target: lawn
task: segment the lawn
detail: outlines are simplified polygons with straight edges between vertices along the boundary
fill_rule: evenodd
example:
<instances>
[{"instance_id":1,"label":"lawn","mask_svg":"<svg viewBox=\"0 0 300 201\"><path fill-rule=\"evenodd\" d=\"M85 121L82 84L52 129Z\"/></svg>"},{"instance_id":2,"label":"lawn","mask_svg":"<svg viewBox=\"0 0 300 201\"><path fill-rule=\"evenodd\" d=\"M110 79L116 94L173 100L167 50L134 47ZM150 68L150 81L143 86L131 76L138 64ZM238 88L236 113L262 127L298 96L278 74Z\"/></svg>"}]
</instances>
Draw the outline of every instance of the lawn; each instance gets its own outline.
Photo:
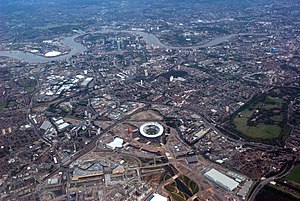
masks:
<instances>
[{"instance_id":1,"label":"lawn","mask_svg":"<svg viewBox=\"0 0 300 201\"><path fill-rule=\"evenodd\" d=\"M0 103L0 112L2 112L6 106L7 104L7 102L5 101L1 102Z\"/></svg>"},{"instance_id":2,"label":"lawn","mask_svg":"<svg viewBox=\"0 0 300 201\"><path fill-rule=\"evenodd\" d=\"M37 84L35 80L27 79L22 79L18 81L17 84L18 86L23 87L25 91L29 93L33 93L35 89Z\"/></svg>"},{"instance_id":3,"label":"lawn","mask_svg":"<svg viewBox=\"0 0 300 201\"><path fill-rule=\"evenodd\" d=\"M287 177L285 177L286 180L294 182L298 184L300 184L300 165L298 166L297 166L289 173Z\"/></svg>"},{"instance_id":4,"label":"lawn","mask_svg":"<svg viewBox=\"0 0 300 201\"><path fill-rule=\"evenodd\" d=\"M264 103L267 108L265 109L277 107L281 108L284 103L284 101L282 99L276 98L269 96L265 99Z\"/></svg>"},{"instance_id":5,"label":"lawn","mask_svg":"<svg viewBox=\"0 0 300 201\"><path fill-rule=\"evenodd\" d=\"M286 129L282 129L279 125L283 120L284 118L282 110L281 113L273 116L268 117L274 121L272 124L258 123L257 125L253 126L248 125L247 121L256 113L256 111L264 110L271 111L276 108L280 109L284 109L281 107L283 107L284 101L278 98L276 98L268 96L265 99L255 103L255 102L251 104L237 115L234 117L232 122L235 126L236 130L247 136L254 138L267 139L280 137L281 133L285 133L284 130Z\"/></svg>"},{"instance_id":6,"label":"lawn","mask_svg":"<svg viewBox=\"0 0 300 201\"><path fill-rule=\"evenodd\" d=\"M33 86L29 87L26 87L25 90L29 93L33 93L35 89L35 87Z\"/></svg>"},{"instance_id":7,"label":"lawn","mask_svg":"<svg viewBox=\"0 0 300 201\"><path fill-rule=\"evenodd\" d=\"M278 122L278 123L282 121L283 121L283 116L281 115L277 115L270 118L273 119L271 120Z\"/></svg>"},{"instance_id":8,"label":"lawn","mask_svg":"<svg viewBox=\"0 0 300 201\"><path fill-rule=\"evenodd\" d=\"M246 121L242 120L241 121L237 120L233 122L236 126L237 130L241 131L244 134L251 137L255 138L259 138L266 139L279 137L281 132L281 128L279 126L275 125L260 125L255 127L253 126L247 126L246 119Z\"/></svg>"}]
</instances>

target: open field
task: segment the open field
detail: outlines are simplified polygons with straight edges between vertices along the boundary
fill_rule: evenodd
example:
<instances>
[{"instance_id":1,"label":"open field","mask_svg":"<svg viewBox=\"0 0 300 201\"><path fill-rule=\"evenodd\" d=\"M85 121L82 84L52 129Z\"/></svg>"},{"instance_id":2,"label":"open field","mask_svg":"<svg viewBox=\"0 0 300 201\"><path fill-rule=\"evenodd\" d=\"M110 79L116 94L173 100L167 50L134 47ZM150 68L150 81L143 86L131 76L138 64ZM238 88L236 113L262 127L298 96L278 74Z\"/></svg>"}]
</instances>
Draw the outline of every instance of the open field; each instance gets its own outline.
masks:
<instances>
[{"instance_id":1,"label":"open field","mask_svg":"<svg viewBox=\"0 0 300 201\"><path fill-rule=\"evenodd\" d=\"M17 83L17 85L24 88L24 92L25 91L29 93L33 93L35 89L37 84L36 81L29 79L21 79L23 80L19 80Z\"/></svg>"},{"instance_id":2,"label":"open field","mask_svg":"<svg viewBox=\"0 0 300 201\"><path fill-rule=\"evenodd\" d=\"M29 93L33 93L35 89L35 87L33 86L29 86L31 87L26 87L25 90Z\"/></svg>"},{"instance_id":3,"label":"open field","mask_svg":"<svg viewBox=\"0 0 300 201\"><path fill-rule=\"evenodd\" d=\"M234 125L236 130L246 136L253 138L262 139L266 139L277 138L288 133L289 129L288 127L282 127L284 119L284 110L283 106L285 102L282 99L274 97L268 96L262 99L255 101L243 110L236 115L232 120L232 124Z\"/></svg>"},{"instance_id":4,"label":"open field","mask_svg":"<svg viewBox=\"0 0 300 201\"><path fill-rule=\"evenodd\" d=\"M0 102L0 112L2 112L7 104L7 102L3 101L4 102Z\"/></svg>"},{"instance_id":5,"label":"open field","mask_svg":"<svg viewBox=\"0 0 300 201\"><path fill-rule=\"evenodd\" d=\"M300 185L300 165L299 165L295 167L290 174L286 177L285 178L286 180L294 182Z\"/></svg>"}]
</instances>

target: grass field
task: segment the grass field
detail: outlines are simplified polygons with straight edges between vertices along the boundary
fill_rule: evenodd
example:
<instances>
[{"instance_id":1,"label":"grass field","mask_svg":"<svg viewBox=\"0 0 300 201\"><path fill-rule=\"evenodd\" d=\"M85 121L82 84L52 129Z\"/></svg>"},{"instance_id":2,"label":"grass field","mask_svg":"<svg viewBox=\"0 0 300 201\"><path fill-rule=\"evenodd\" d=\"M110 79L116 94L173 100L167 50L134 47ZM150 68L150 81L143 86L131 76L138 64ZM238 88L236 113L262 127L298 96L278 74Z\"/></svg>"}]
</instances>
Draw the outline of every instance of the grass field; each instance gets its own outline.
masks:
<instances>
[{"instance_id":1,"label":"grass field","mask_svg":"<svg viewBox=\"0 0 300 201\"><path fill-rule=\"evenodd\" d=\"M284 131L279 125L283 120L284 119L283 112L283 108L284 101L281 99L268 96L263 100L259 102L251 104L247 108L240 112L240 114L234 117L232 122L235 126L236 130L247 136L254 138L267 139L280 137L281 133L285 133ZM277 114L269 117L269 118L275 122L271 124L258 123L256 126L250 126L247 122L251 117L253 115L258 111L262 110L269 111L270 111L276 108L280 108L281 110L280 114Z\"/></svg>"},{"instance_id":2,"label":"grass field","mask_svg":"<svg viewBox=\"0 0 300 201\"><path fill-rule=\"evenodd\" d=\"M285 177L286 180L294 182L300 185L300 165L298 166L296 166L290 173L287 177Z\"/></svg>"},{"instance_id":3,"label":"grass field","mask_svg":"<svg viewBox=\"0 0 300 201\"><path fill-rule=\"evenodd\" d=\"M267 125L251 126L247 126L247 118L243 117L242 118L238 118L234 119L234 123L236 127L237 130L248 136L255 138L260 138L264 139L273 138L279 137L281 132L281 128L279 126L275 125Z\"/></svg>"},{"instance_id":4,"label":"grass field","mask_svg":"<svg viewBox=\"0 0 300 201\"><path fill-rule=\"evenodd\" d=\"M0 102L0 112L2 112L7 104L7 102L5 100L4 102Z\"/></svg>"},{"instance_id":5,"label":"grass field","mask_svg":"<svg viewBox=\"0 0 300 201\"><path fill-rule=\"evenodd\" d=\"M29 93L33 93L35 89L35 87L33 86L29 87L26 87L25 90Z\"/></svg>"},{"instance_id":6,"label":"grass field","mask_svg":"<svg viewBox=\"0 0 300 201\"><path fill-rule=\"evenodd\" d=\"M37 84L36 83L35 81L26 79L24 79L17 82L17 84L18 86L23 87L25 91L29 93L33 93L35 89Z\"/></svg>"}]
</instances>

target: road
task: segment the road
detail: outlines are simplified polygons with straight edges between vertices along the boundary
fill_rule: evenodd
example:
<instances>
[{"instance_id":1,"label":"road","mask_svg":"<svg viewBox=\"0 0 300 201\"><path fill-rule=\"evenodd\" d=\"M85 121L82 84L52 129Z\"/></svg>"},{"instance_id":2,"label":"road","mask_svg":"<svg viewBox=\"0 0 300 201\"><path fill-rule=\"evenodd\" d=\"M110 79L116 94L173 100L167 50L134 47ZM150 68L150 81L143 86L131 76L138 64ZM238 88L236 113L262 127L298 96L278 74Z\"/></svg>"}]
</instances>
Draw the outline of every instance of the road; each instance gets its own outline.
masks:
<instances>
[{"instance_id":1,"label":"road","mask_svg":"<svg viewBox=\"0 0 300 201\"><path fill-rule=\"evenodd\" d=\"M147 109L148 109L148 107L151 103L143 101L138 101L141 103L146 103L147 105L143 107L138 109L131 113L116 121L111 125L104 130L99 135L95 136L87 146L83 149L78 152L65 162L59 167L53 171L46 177L42 180L45 181L58 173L60 171L66 170L72 162L73 162L82 156L93 150L97 145L98 140L105 134L107 133L113 128L117 125L127 120L132 116ZM274 180L279 179L285 176L289 173L292 168L287 166L282 172L274 176L261 181L257 186L249 195L248 201L253 201L255 197L262 188L269 183ZM216 131L221 135L225 137L228 138L228 136L223 135L222 132L204 118L203 115L197 112L192 108L186 108L170 106L161 104L160 106L165 106L175 108L188 110L200 115L205 123ZM240 140L233 140L238 143L250 145L254 147L257 147L265 149L272 149L276 148L276 147L258 143L251 143ZM132 101L135 102L137 101Z\"/></svg>"},{"instance_id":2,"label":"road","mask_svg":"<svg viewBox=\"0 0 300 201\"><path fill-rule=\"evenodd\" d=\"M294 167L294 164L290 167L287 165L283 171L274 176L267 178L266 179L261 181L254 190L252 190L248 195L248 199L246 200L250 201L254 201L255 198L262 188L267 185L272 181L283 178L283 177L287 176Z\"/></svg>"},{"instance_id":3,"label":"road","mask_svg":"<svg viewBox=\"0 0 300 201\"><path fill-rule=\"evenodd\" d=\"M219 133L218 134L225 138L230 140L231 141L238 143L242 145L248 145L254 147L252 148L256 148L266 150L276 150L281 148L273 145L269 145L257 142L248 142L244 140L241 138L237 140L229 137L217 128L217 126L209 122L201 113L197 111L197 109L190 107L180 107L172 106L164 104L154 104L148 101L127 100L125 101L127 101L143 103L147 104L151 104L159 106L168 107L175 109L187 110L192 112L200 116L205 124L211 128L215 131ZM185 141L184 144L186 144Z\"/></svg>"},{"instance_id":4,"label":"road","mask_svg":"<svg viewBox=\"0 0 300 201\"><path fill-rule=\"evenodd\" d=\"M251 142L244 141L244 140L240 138L238 140L230 138L221 131L214 125L207 120L206 119L203 115L193 108L185 107L176 107L163 104L154 104L156 105L166 107L170 107L179 109L183 109L191 111L200 116L201 116L204 123L213 129L218 132L218 134L224 137L242 145L246 145L250 146L254 148L266 150L280 150L289 154L287 151L282 150L282 148L276 146L264 144L263 143ZM263 187L271 182L271 181L285 177L293 168L293 166L289 168L286 165L286 167L283 171L276 175L272 177L266 179L262 181L261 182L252 192L252 193L248 195L248 200L250 201L254 200L254 199L257 194ZM147 104L151 104L150 102L144 101L138 101Z\"/></svg>"},{"instance_id":5,"label":"road","mask_svg":"<svg viewBox=\"0 0 300 201\"><path fill-rule=\"evenodd\" d=\"M62 164L61 163L61 167L58 167L42 180L43 181L45 181L52 177L65 168L68 168L69 165L76 160L82 156L93 150L96 146L98 141L103 135L107 133L113 128L120 123L128 119L132 116L136 114L145 110L148 106L149 105L147 105L143 107L134 111L134 112L125 116L119 120L116 121L111 125L105 129L98 135L96 135L86 147L76 153L72 156L67 161Z\"/></svg>"}]
</instances>

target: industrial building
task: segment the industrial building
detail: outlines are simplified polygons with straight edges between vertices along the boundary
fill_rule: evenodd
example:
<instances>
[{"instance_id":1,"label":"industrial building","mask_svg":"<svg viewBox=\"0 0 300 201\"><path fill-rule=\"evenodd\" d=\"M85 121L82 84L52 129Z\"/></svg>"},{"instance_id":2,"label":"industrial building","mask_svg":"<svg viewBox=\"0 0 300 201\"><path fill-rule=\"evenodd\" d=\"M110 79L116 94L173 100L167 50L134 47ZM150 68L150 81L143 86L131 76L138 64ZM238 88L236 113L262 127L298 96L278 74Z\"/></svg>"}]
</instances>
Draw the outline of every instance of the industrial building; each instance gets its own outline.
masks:
<instances>
[{"instance_id":1,"label":"industrial building","mask_svg":"<svg viewBox=\"0 0 300 201\"><path fill-rule=\"evenodd\" d=\"M166 201L169 199L165 197L155 193L153 194L149 197L145 200L147 201Z\"/></svg>"},{"instance_id":2,"label":"industrial building","mask_svg":"<svg viewBox=\"0 0 300 201\"><path fill-rule=\"evenodd\" d=\"M211 181L215 183L225 189L229 191L229 190L231 191L235 189L239 184L239 183L222 173L214 169L212 169L210 170L204 174L205 177Z\"/></svg>"},{"instance_id":3,"label":"industrial building","mask_svg":"<svg viewBox=\"0 0 300 201\"><path fill-rule=\"evenodd\" d=\"M186 159L187 163L192 164L193 163L197 163L198 161L197 156L195 155L191 156L187 156Z\"/></svg>"}]
</instances>

